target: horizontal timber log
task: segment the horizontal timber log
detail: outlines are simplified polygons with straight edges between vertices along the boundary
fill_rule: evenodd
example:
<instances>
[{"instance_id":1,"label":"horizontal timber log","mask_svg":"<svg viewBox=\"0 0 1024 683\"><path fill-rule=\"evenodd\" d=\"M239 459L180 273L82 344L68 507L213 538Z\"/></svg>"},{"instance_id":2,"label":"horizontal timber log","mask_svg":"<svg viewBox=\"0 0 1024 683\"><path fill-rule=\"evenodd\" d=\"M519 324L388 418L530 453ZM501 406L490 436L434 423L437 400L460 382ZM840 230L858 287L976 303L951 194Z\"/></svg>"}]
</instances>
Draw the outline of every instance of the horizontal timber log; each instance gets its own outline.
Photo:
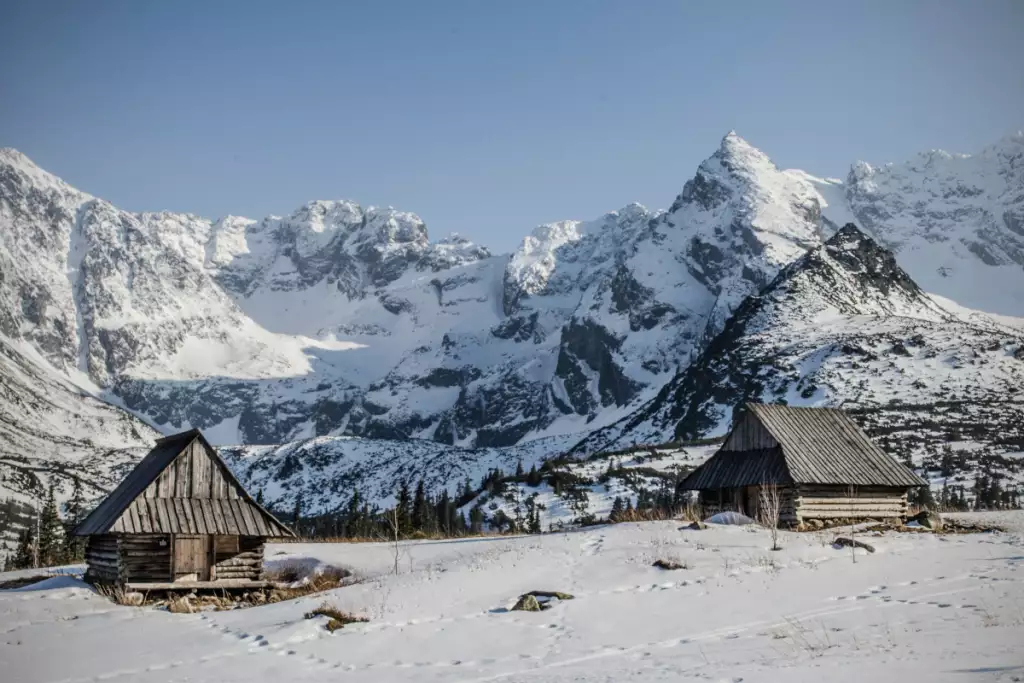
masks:
<instances>
[{"instance_id":1,"label":"horizontal timber log","mask_svg":"<svg viewBox=\"0 0 1024 683\"><path fill-rule=\"evenodd\" d=\"M168 558L172 555L166 551L160 552L124 551L119 554L123 557L132 557L155 558Z\"/></svg>"},{"instance_id":2,"label":"horizontal timber log","mask_svg":"<svg viewBox=\"0 0 1024 683\"><path fill-rule=\"evenodd\" d=\"M99 551L91 548L86 550L85 556L88 558L93 557L99 559L111 559L116 561L118 559L119 555L117 551Z\"/></svg>"},{"instance_id":3,"label":"horizontal timber log","mask_svg":"<svg viewBox=\"0 0 1024 683\"><path fill-rule=\"evenodd\" d=\"M821 505L825 506L848 505L906 505L906 501L902 501L897 498L802 498L799 505Z\"/></svg>"},{"instance_id":4,"label":"horizontal timber log","mask_svg":"<svg viewBox=\"0 0 1024 683\"><path fill-rule=\"evenodd\" d=\"M253 560L245 559L231 559L216 563L217 568L261 566L262 560L252 559Z\"/></svg>"},{"instance_id":5,"label":"horizontal timber log","mask_svg":"<svg viewBox=\"0 0 1024 683\"><path fill-rule=\"evenodd\" d=\"M222 554L218 556L225 559L240 558L238 559L257 560L262 559L262 553L246 552L240 553Z\"/></svg>"},{"instance_id":6,"label":"horizontal timber log","mask_svg":"<svg viewBox=\"0 0 1024 683\"><path fill-rule=\"evenodd\" d=\"M818 501L812 501L803 503L795 507L802 510L807 508L824 509L861 508L867 509L878 508L896 508L905 509L908 505L895 501L870 503L858 502L833 503Z\"/></svg>"},{"instance_id":7,"label":"horizontal timber log","mask_svg":"<svg viewBox=\"0 0 1024 683\"><path fill-rule=\"evenodd\" d=\"M90 542L86 544L86 549L96 550L98 551L117 552L119 545L115 543L109 544L98 544Z\"/></svg>"},{"instance_id":8,"label":"horizontal timber log","mask_svg":"<svg viewBox=\"0 0 1024 683\"><path fill-rule=\"evenodd\" d=\"M874 518L883 519L893 517L899 517L904 516L897 511L873 512L845 511L819 511L807 512L801 511L800 517L805 520L808 519L831 519L854 518Z\"/></svg>"},{"instance_id":9,"label":"horizontal timber log","mask_svg":"<svg viewBox=\"0 0 1024 683\"><path fill-rule=\"evenodd\" d=\"M797 489L797 495L805 496L824 497L850 497L850 488L845 486L829 487L817 487L802 485ZM870 487L860 487L854 486L853 491L855 496L880 497L895 497L906 496L906 489L894 489Z\"/></svg>"}]
</instances>

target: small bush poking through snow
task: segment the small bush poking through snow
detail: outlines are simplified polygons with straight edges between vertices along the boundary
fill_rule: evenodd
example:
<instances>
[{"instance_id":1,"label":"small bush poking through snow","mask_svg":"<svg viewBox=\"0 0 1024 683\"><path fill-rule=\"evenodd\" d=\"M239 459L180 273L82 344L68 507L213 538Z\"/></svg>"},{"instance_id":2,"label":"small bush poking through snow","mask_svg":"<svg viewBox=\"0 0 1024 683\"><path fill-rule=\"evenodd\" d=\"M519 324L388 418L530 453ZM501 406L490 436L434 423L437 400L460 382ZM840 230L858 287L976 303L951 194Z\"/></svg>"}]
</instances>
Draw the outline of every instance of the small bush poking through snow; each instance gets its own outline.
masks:
<instances>
[{"instance_id":1,"label":"small bush poking through snow","mask_svg":"<svg viewBox=\"0 0 1024 683\"><path fill-rule=\"evenodd\" d=\"M325 601L320 606L305 614L305 619L310 619L320 616L328 617L328 621L325 627L329 632L333 632L345 626L347 624L368 622L367 618L350 614L341 610L334 605Z\"/></svg>"}]
</instances>

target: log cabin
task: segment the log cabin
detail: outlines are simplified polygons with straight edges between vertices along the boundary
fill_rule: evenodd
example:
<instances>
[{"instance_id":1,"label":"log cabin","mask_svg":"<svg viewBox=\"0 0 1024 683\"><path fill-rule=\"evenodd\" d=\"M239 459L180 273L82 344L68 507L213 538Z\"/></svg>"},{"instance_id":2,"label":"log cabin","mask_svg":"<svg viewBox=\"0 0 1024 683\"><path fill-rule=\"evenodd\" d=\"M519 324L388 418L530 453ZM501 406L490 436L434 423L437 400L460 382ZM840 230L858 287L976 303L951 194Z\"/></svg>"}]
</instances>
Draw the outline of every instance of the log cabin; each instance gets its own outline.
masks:
<instances>
[{"instance_id":1,"label":"log cabin","mask_svg":"<svg viewBox=\"0 0 1024 683\"><path fill-rule=\"evenodd\" d=\"M268 585L262 580L264 544L267 538L295 536L292 532L252 498L198 429L162 438L121 483L79 525L73 533L86 537L86 580L95 583L119 584L134 590L168 590L204 588L256 588Z\"/></svg>"},{"instance_id":2,"label":"log cabin","mask_svg":"<svg viewBox=\"0 0 1024 683\"><path fill-rule=\"evenodd\" d=\"M698 491L700 502L707 512L735 510L759 520L767 507L765 493L777 494L778 525L799 528L818 522L825 524L839 520L906 519L908 493L913 488L928 485L925 481L879 448L846 413L839 409L794 407L751 403L739 415L720 449L680 484L681 489Z\"/></svg>"}]
</instances>

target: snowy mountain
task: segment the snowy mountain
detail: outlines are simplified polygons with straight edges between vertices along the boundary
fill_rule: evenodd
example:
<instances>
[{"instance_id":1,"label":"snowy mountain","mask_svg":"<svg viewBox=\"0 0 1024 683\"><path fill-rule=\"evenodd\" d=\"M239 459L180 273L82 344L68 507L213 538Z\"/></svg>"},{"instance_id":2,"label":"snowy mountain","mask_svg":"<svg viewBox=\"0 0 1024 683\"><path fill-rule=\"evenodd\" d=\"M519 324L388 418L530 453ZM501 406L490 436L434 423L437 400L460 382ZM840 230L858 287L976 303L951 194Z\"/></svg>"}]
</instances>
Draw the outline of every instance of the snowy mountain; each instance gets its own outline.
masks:
<instances>
[{"instance_id":1,"label":"snowy mountain","mask_svg":"<svg viewBox=\"0 0 1024 683\"><path fill-rule=\"evenodd\" d=\"M633 416L587 437L574 448L579 453L658 441L670 435L681 440L726 434L737 408L749 401L769 402L784 401L791 405L838 405L849 411L893 453L913 460L920 466L938 461L945 449L972 451L972 460L1020 449L1024 435L1024 331L973 315L963 316L945 308L925 292L897 265L894 255L849 223L824 244L789 264L760 294L747 298L701 355ZM995 469L1019 473L1019 463L1008 462Z\"/></svg>"},{"instance_id":2,"label":"snowy mountain","mask_svg":"<svg viewBox=\"0 0 1024 683\"><path fill-rule=\"evenodd\" d=\"M0 407L11 432L30 433L34 418L18 403L25 386L48 386L49 415L103 414L81 427L44 430L102 444L144 445L152 436L145 424L97 400L124 407L165 432L200 426L215 443L277 444L330 436L427 440L458 447L465 458L503 458L492 449L530 442L563 444L593 432L585 448L720 432L741 396L844 405L869 413L915 402L934 407L941 401L1004 402L1020 382L1019 341L1024 305L1024 135L1009 136L975 156L931 152L904 164L875 167L857 162L845 182L777 168L765 154L730 132L664 212L632 204L592 221L565 221L539 226L512 255L497 255L456 235L433 242L415 214L339 201L313 201L284 217L206 219L187 214L127 212L67 185L14 150L0 150L0 340L18 376ZM1016 437L988 430L981 440L1013 451ZM31 456L47 457L48 437L20 447ZM883 431L902 433L901 422L888 413ZM417 442L407 447L410 459L430 457ZM285 458L290 445L259 456ZM838 228L853 221L865 232ZM1001 407L989 420L1009 419ZM125 436L99 442L101 432Z\"/></svg>"}]
</instances>

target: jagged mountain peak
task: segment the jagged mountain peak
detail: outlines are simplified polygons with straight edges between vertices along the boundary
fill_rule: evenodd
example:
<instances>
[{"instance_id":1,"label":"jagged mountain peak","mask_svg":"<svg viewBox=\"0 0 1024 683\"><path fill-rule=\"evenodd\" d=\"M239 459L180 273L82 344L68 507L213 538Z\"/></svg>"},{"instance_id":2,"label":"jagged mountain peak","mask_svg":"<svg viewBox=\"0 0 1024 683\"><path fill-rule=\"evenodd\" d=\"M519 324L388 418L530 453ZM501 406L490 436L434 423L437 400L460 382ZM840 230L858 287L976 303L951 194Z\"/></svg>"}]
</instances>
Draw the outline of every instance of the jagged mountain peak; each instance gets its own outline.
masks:
<instances>
[{"instance_id":1,"label":"jagged mountain peak","mask_svg":"<svg viewBox=\"0 0 1024 683\"><path fill-rule=\"evenodd\" d=\"M731 130L723 137L719 148L712 157L733 169L748 168L754 168L758 166L767 166L773 169L778 170L767 154L756 147L738 134L735 130Z\"/></svg>"},{"instance_id":2,"label":"jagged mountain peak","mask_svg":"<svg viewBox=\"0 0 1024 683\"><path fill-rule=\"evenodd\" d=\"M73 188L62 180L39 166L26 155L15 148L6 147L0 149L0 180L5 186L4 191L0 193L0 200L5 195L19 194L29 187L44 191L54 190L66 194L74 194L81 202L92 198L87 194ZM20 186L22 190L16 192L14 188Z\"/></svg>"},{"instance_id":3,"label":"jagged mountain peak","mask_svg":"<svg viewBox=\"0 0 1024 683\"><path fill-rule=\"evenodd\" d=\"M772 299L776 308L781 306L793 314L792 308L795 304L808 324L814 324L823 314L866 315L891 315L912 317L929 320L949 320L953 316L937 305L897 263L894 255L853 224L847 223L822 245L810 251L783 270L761 295L748 301L754 306L762 309L765 300Z\"/></svg>"}]
</instances>

